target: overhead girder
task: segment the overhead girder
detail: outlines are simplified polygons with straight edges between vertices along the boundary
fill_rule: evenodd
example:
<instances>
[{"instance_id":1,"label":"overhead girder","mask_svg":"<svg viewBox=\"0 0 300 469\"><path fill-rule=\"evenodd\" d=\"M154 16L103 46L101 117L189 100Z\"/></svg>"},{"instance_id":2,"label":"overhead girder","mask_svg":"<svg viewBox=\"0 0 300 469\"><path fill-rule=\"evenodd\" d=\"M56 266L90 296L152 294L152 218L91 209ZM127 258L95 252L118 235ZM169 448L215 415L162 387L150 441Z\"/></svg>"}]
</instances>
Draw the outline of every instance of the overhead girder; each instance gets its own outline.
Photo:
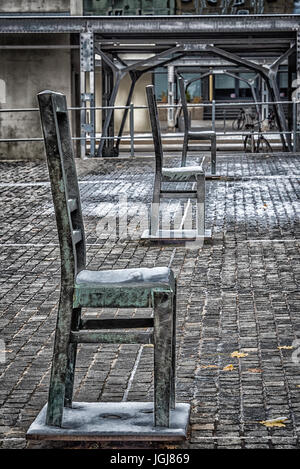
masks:
<instances>
[{"instance_id":1,"label":"overhead girder","mask_svg":"<svg viewBox=\"0 0 300 469\"><path fill-rule=\"evenodd\" d=\"M280 102L280 95L276 79L279 65L295 52L295 45L293 44L279 57L269 66L265 65L261 65L220 48L210 44L188 43L179 43L174 47L163 51L150 58L135 62L129 65L125 64L118 56L113 60L97 46L95 46L96 51L111 69L114 76L114 85L109 102L109 106L114 106L120 83L123 77L128 73L130 74L131 84L127 99L126 106L129 106L136 82L140 76L144 73L152 70L159 65L164 65L178 59L178 54L182 56L186 54L203 53L212 53L230 62L254 71L260 75L266 82L271 98L274 103L274 107L275 115L284 151L285 150L291 150L291 141L284 113L283 107ZM105 142L111 120L113 116L113 107L107 111L105 121L103 125L100 143L97 152L97 157L105 154ZM117 139L117 143L116 147L110 156L116 156L125 124L128 112L128 107L124 111ZM248 83L253 93L253 87Z\"/></svg>"},{"instance_id":2,"label":"overhead girder","mask_svg":"<svg viewBox=\"0 0 300 469\"><path fill-rule=\"evenodd\" d=\"M276 78L277 76L279 65L291 55L295 52L295 44L292 45L285 53L275 60L271 66L264 65L260 65L224 50L211 45L204 45L204 48L238 65L242 65L260 74L265 81L267 85L271 98L274 103L274 109L276 121L280 132L285 132L285 135L280 133L283 149L291 151L292 150L291 146L290 135L288 131L286 120L283 107L280 101L280 94Z\"/></svg>"},{"instance_id":3,"label":"overhead girder","mask_svg":"<svg viewBox=\"0 0 300 469\"><path fill-rule=\"evenodd\" d=\"M260 112L258 104L258 100L254 86L257 76L257 74L255 78L251 79L247 79L238 75L235 74L225 69L215 69L217 70L212 69L208 71L197 77L188 80L184 80L186 90L193 82L194 82L200 79L202 79L210 75L216 75L223 74L239 80L244 82L245 83L250 87L253 98L258 114L260 114ZM177 74L181 75L180 71L178 71Z\"/></svg>"},{"instance_id":4,"label":"overhead girder","mask_svg":"<svg viewBox=\"0 0 300 469\"><path fill-rule=\"evenodd\" d=\"M126 106L130 105L135 85L140 76L152 70L160 65L166 65L182 55L180 52L180 48L177 44L176 46L161 52L152 57L140 61L136 61L128 66L120 57L116 57L113 60L96 45L95 49L102 59L110 68L114 77L114 84L109 101L109 108L107 111L105 120L103 124L100 142L97 152L97 156L117 156L121 137L123 132L128 112L128 107L125 108L123 114L117 139L116 147L112 149L111 145L109 151L106 150L106 140L109 126L113 118L113 108L122 78L127 74L129 74L131 79L131 84L127 98ZM172 57L174 53L178 55Z\"/></svg>"}]
</instances>

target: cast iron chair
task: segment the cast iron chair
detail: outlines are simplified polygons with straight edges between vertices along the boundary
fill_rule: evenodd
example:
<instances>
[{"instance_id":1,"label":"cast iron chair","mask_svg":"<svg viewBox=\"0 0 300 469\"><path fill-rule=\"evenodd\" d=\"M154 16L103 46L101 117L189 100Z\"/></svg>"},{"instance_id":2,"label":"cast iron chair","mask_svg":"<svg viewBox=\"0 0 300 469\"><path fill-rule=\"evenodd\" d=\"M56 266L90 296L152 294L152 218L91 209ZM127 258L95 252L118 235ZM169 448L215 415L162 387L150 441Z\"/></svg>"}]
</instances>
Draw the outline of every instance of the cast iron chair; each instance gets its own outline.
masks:
<instances>
[{"instance_id":1,"label":"cast iron chair","mask_svg":"<svg viewBox=\"0 0 300 469\"><path fill-rule=\"evenodd\" d=\"M47 411L46 425L61 427L64 407L72 407L72 401L77 343L154 343L154 426L169 427L170 409L175 408L175 341L176 307L176 282L172 270L164 267L98 271L86 270L86 253L84 229L79 189L73 153L66 99L65 95L49 91L43 91L38 96L43 132L61 254L61 288L56 329ZM154 308L154 318L118 319L81 319L81 309L83 308L141 308L150 307ZM123 330L131 328L152 328L149 330L129 332ZM114 331L106 332L102 329L124 329L118 332Z\"/></svg>"},{"instance_id":2,"label":"cast iron chair","mask_svg":"<svg viewBox=\"0 0 300 469\"><path fill-rule=\"evenodd\" d=\"M163 167L163 153L157 107L153 85L147 85L146 90L154 145L155 155L155 176L152 203L149 235L153 237L159 237L159 207L161 198L196 198L198 211L197 218L197 224L196 237L204 239L205 233L205 173L203 169L204 156L200 166L193 166L175 167L169 168ZM181 189L171 190L163 189L162 185L167 182L178 183L192 182L196 183L196 189ZM173 236L169 237L176 237L176 232L173 232ZM180 236L184 237L184 233Z\"/></svg>"},{"instance_id":3,"label":"cast iron chair","mask_svg":"<svg viewBox=\"0 0 300 469\"><path fill-rule=\"evenodd\" d=\"M188 148L188 144L189 140L210 140L211 144L211 173L214 174L216 173L216 135L215 131L199 130L191 128L190 127L188 111L185 89L184 81L182 77L179 77L178 80L181 100L183 116L184 124L184 138L182 156L182 160L181 165L186 167L186 161Z\"/></svg>"}]
</instances>

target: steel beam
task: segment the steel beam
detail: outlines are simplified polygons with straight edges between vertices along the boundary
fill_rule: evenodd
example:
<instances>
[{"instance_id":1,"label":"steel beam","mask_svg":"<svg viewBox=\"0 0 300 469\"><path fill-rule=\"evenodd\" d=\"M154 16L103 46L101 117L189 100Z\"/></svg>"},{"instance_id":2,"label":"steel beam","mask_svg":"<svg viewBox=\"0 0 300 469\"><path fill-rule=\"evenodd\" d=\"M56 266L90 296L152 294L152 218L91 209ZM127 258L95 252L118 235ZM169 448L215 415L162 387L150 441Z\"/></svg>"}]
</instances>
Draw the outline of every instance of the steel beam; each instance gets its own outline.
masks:
<instances>
[{"instance_id":1,"label":"steel beam","mask_svg":"<svg viewBox=\"0 0 300 469\"><path fill-rule=\"evenodd\" d=\"M207 34L211 33L215 35L219 33L234 34L250 33L257 34L263 34L288 31L292 32L299 29L300 15L232 15L174 16L170 15L157 17L141 16L122 17L72 16L35 16L28 17L23 16L0 16L0 33L76 33L91 32L98 33L105 37L113 37L117 35L121 37L150 37L158 36L171 37L179 39L179 35L186 37L195 37L198 33Z\"/></svg>"}]
</instances>

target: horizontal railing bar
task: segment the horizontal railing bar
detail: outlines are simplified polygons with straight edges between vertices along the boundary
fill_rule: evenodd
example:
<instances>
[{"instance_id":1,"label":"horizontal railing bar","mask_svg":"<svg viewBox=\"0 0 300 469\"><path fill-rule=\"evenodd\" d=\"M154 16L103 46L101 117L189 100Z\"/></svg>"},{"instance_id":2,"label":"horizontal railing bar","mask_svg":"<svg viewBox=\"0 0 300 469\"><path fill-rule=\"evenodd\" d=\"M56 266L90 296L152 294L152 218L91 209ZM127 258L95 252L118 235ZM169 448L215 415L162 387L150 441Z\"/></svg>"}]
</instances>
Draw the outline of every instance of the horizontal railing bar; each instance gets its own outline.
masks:
<instances>
[{"instance_id":1,"label":"horizontal railing bar","mask_svg":"<svg viewBox=\"0 0 300 469\"><path fill-rule=\"evenodd\" d=\"M224 132L216 132L216 137L229 136L237 137L251 135L257 136L260 135L277 135L284 134L282 135L296 134L292 131L277 131L253 132L249 132L241 131L240 133ZM98 136L96 137L88 136L86 137L72 137L72 141L89 140L100 140L101 138L107 140L112 140L117 139L125 141L130 141L132 136L121 136L123 137L116 136L112 137L102 136L104 137ZM15 142L27 142L31 141L36 142L42 142L45 140L42 138L0 138L0 143ZM162 134L162 139L176 139L185 137L183 133L174 133L171 135L166 135ZM141 136L137 135L133 137L136 140L151 140L153 139L152 135L147 135ZM296 133L299 134L300 130L297 130ZM209 139L206 140L209 141Z\"/></svg>"},{"instance_id":2,"label":"horizontal railing bar","mask_svg":"<svg viewBox=\"0 0 300 469\"><path fill-rule=\"evenodd\" d=\"M256 102L252 101L238 102L225 102L205 103L188 103L187 106L192 108L203 107L212 107L214 104L216 107L221 106L236 106L253 105L251 106L260 105L287 104L299 104L300 100L294 101L278 101L274 102L270 101L266 102ZM79 111L86 110L84 111L95 110L105 110L110 109L119 110L130 109L130 106L124 106L98 106L68 107L68 111ZM0 112L39 112L39 108L1 108ZM180 108L183 106L180 104L158 104L158 108L166 109L171 108ZM133 109L148 109L148 106L144 105L137 106L133 106Z\"/></svg>"}]
</instances>

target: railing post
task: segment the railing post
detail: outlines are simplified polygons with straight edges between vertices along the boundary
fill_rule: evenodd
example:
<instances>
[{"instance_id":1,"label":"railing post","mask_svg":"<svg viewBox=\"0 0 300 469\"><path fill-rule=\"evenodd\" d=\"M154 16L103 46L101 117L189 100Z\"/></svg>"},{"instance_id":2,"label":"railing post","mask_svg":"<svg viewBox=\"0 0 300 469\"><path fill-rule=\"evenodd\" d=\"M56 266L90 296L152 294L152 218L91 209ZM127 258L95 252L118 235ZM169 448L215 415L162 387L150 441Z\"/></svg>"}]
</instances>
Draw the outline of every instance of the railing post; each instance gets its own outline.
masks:
<instances>
[{"instance_id":1,"label":"railing post","mask_svg":"<svg viewBox=\"0 0 300 469\"><path fill-rule=\"evenodd\" d=\"M212 130L215 131L215 126L216 110L216 105L215 100L212 100Z\"/></svg>"},{"instance_id":2,"label":"railing post","mask_svg":"<svg viewBox=\"0 0 300 469\"><path fill-rule=\"evenodd\" d=\"M293 113L292 111L293 123L293 151L296 152L297 152L297 146L298 148L297 141L297 102L294 98L292 107Z\"/></svg>"},{"instance_id":3,"label":"railing post","mask_svg":"<svg viewBox=\"0 0 300 469\"><path fill-rule=\"evenodd\" d=\"M134 157L134 107L132 102L130 105L130 114L129 118L130 122L130 149L131 157Z\"/></svg>"}]
</instances>

